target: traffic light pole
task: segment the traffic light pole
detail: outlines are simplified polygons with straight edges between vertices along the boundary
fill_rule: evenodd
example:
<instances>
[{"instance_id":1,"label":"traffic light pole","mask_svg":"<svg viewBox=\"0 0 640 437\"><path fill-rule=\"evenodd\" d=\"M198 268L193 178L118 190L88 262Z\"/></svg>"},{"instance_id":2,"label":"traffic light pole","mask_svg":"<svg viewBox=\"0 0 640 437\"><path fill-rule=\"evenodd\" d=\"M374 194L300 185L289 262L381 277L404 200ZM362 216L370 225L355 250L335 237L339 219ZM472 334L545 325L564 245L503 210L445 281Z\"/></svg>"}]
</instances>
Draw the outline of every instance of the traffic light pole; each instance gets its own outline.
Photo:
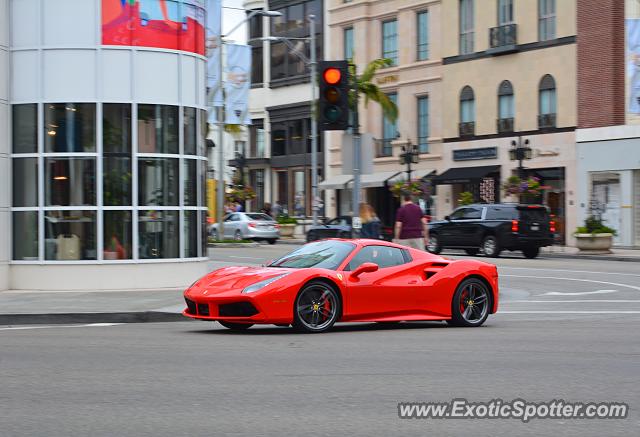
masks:
<instances>
[{"instance_id":1,"label":"traffic light pole","mask_svg":"<svg viewBox=\"0 0 640 437\"><path fill-rule=\"evenodd\" d=\"M310 53L311 57L310 61L310 80L312 93L311 102L311 128L312 132L311 157L311 169L312 173L311 178L312 191L311 195L312 199L312 223L315 227L318 223L318 159L317 155L318 151L318 125L317 121L318 113L316 106L317 70L315 26L315 15L309 15L310 33Z\"/></svg>"},{"instance_id":2,"label":"traffic light pole","mask_svg":"<svg viewBox=\"0 0 640 437\"><path fill-rule=\"evenodd\" d=\"M359 212L360 198L361 176L361 141L359 127L359 109L358 105L359 101L357 82L357 66L354 66L353 84L355 95L355 105L353 128L353 177L354 175L353 183L352 206L353 210L352 219L352 232L354 238L359 238L360 234L360 221Z\"/></svg>"}]
</instances>

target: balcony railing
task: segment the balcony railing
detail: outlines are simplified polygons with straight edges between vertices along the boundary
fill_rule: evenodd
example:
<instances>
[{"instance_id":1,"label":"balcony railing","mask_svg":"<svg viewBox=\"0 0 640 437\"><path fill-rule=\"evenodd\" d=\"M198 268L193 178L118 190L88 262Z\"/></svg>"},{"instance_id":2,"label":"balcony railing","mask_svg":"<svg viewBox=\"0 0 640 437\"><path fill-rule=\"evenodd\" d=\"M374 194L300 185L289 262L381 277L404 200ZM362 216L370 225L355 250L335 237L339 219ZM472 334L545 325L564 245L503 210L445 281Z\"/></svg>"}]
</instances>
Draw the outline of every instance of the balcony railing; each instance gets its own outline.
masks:
<instances>
[{"instance_id":1,"label":"balcony railing","mask_svg":"<svg viewBox=\"0 0 640 437\"><path fill-rule=\"evenodd\" d=\"M501 119L497 119L497 132L500 133L509 133L514 131L514 118L499 118Z\"/></svg>"},{"instance_id":2,"label":"balcony railing","mask_svg":"<svg viewBox=\"0 0 640 437\"><path fill-rule=\"evenodd\" d=\"M555 128L556 126L556 114L554 113L551 113L547 114L542 114L538 115L538 128L540 129L544 129Z\"/></svg>"},{"instance_id":3,"label":"balcony railing","mask_svg":"<svg viewBox=\"0 0 640 437\"><path fill-rule=\"evenodd\" d=\"M392 141L395 139L374 139L375 145L376 157L388 157L392 156Z\"/></svg>"},{"instance_id":4,"label":"balcony railing","mask_svg":"<svg viewBox=\"0 0 640 437\"><path fill-rule=\"evenodd\" d=\"M492 54L497 54L511 52L517 50L517 24L507 24L501 26L490 28L489 39L489 43L490 49L487 51Z\"/></svg>"},{"instance_id":5,"label":"balcony railing","mask_svg":"<svg viewBox=\"0 0 640 437\"><path fill-rule=\"evenodd\" d=\"M475 134L475 122L463 122L459 123L459 136L462 137L467 137L474 136Z\"/></svg>"}]
</instances>

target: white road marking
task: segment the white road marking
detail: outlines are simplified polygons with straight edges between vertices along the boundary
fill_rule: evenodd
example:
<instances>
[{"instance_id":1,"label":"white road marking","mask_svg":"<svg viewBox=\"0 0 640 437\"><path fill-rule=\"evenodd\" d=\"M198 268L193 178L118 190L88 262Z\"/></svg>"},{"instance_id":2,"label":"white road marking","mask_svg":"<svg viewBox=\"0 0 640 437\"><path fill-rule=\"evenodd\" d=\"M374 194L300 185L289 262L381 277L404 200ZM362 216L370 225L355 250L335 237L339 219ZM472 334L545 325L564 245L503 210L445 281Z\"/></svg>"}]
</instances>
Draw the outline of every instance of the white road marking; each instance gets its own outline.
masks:
<instances>
[{"instance_id":1,"label":"white road marking","mask_svg":"<svg viewBox=\"0 0 640 437\"><path fill-rule=\"evenodd\" d=\"M640 311L629 311L625 310L617 311L573 311L551 310L547 311L543 310L537 311L536 310L530 311L525 310L523 311L501 311L499 310L497 314L640 314Z\"/></svg>"},{"instance_id":2,"label":"white road marking","mask_svg":"<svg viewBox=\"0 0 640 437\"><path fill-rule=\"evenodd\" d=\"M631 285L625 284L594 280L577 278L556 277L542 276L516 275L500 275L503 277L530 278L528 279L545 279L562 280L582 282L595 283L608 285L613 286L630 288L635 290L640 291L640 287Z\"/></svg>"},{"instance_id":3,"label":"white road marking","mask_svg":"<svg viewBox=\"0 0 640 437\"><path fill-rule=\"evenodd\" d=\"M569 269L551 269L543 268L521 267L499 266L498 265L498 269L528 270L542 270L552 272L558 272L579 273L600 274L613 275L628 276L640 277L640 274L624 273L609 272L593 271L573 270Z\"/></svg>"},{"instance_id":4,"label":"white road marking","mask_svg":"<svg viewBox=\"0 0 640 437\"><path fill-rule=\"evenodd\" d=\"M605 294L618 292L618 290L597 290L595 291L573 292L551 292L543 293L542 295L565 296L591 295L594 294Z\"/></svg>"},{"instance_id":5,"label":"white road marking","mask_svg":"<svg viewBox=\"0 0 640 437\"><path fill-rule=\"evenodd\" d=\"M0 331L9 330L25 330L40 329L63 328L70 328L93 327L107 327L121 325L124 323L92 323L94 324L70 325L35 325L31 326L1 327Z\"/></svg>"},{"instance_id":6,"label":"white road marking","mask_svg":"<svg viewBox=\"0 0 640 437\"><path fill-rule=\"evenodd\" d=\"M573 300L504 300L500 301L500 305L504 305L514 303L640 303L640 300L618 300L582 299L577 299Z\"/></svg>"}]
</instances>

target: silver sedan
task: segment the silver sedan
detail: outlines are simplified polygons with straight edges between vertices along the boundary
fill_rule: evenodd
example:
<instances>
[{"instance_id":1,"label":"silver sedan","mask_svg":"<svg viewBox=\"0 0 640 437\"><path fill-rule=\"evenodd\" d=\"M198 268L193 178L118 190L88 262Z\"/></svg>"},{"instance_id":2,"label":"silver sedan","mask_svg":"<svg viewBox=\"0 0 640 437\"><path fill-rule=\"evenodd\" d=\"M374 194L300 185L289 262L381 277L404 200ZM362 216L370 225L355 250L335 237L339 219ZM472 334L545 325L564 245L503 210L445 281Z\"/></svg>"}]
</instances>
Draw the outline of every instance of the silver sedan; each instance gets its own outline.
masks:
<instances>
[{"instance_id":1,"label":"silver sedan","mask_svg":"<svg viewBox=\"0 0 640 437\"><path fill-rule=\"evenodd\" d=\"M259 241L261 240L269 242L269 244L275 244L280 237L279 226L275 220L266 214L260 213L253 213L235 212L224 217L224 235L222 239L231 239L238 240L249 239ZM209 231L209 235L216 240L220 239L218 229L218 223L211 225Z\"/></svg>"}]
</instances>

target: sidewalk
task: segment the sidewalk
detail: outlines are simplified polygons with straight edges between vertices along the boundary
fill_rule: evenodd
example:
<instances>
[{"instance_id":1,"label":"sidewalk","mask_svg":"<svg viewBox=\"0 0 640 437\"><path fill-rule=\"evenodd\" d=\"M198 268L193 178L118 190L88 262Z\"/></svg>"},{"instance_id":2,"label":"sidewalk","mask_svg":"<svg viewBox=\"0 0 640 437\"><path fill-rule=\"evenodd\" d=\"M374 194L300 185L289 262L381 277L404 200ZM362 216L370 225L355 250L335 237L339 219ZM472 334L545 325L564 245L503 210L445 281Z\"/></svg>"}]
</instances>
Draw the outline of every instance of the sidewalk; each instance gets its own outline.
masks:
<instances>
[{"instance_id":1,"label":"sidewalk","mask_svg":"<svg viewBox=\"0 0 640 437\"><path fill-rule=\"evenodd\" d=\"M640 249L626 249L612 248L610 254L589 254L579 253L578 249L574 247L562 246L549 246L541 249L540 255L546 258L558 258L581 259L599 260L608 261L621 261L640 262Z\"/></svg>"}]
</instances>

